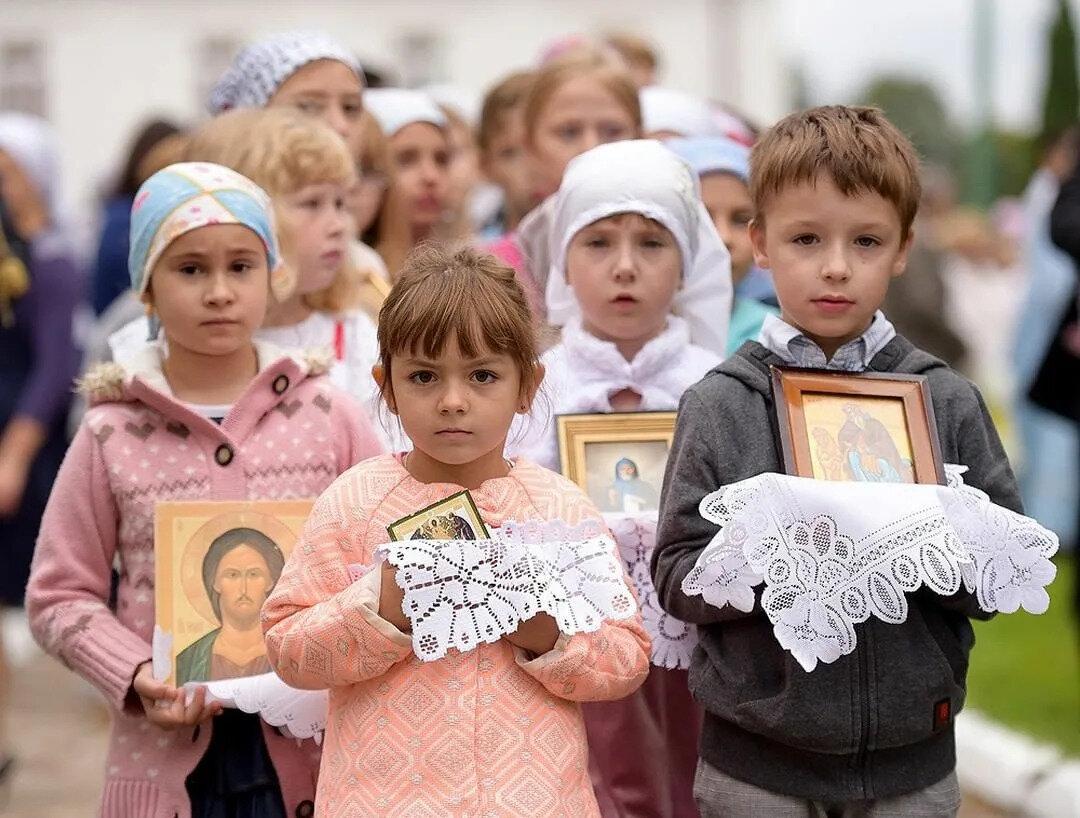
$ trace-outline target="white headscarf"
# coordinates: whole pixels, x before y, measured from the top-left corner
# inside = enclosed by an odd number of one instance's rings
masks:
[[[561,327],[581,311],[566,274],[566,253],[572,238],[587,225],[615,214],[636,213],[659,223],[672,232],[680,251],[683,269],[682,284],[675,296],[673,310],[690,324],[691,342],[723,356],[725,352],[732,304],[730,257],[701,201],[699,179],[687,163],[656,140],[633,140],[603,144],[582,154],[570,161],[554,201],[554,216],[549,237],[550,268],[546,293],[549,322]]]
[[[321,60],[332,60],[342,63],[354,71],[362,81],[360,66],[354,54],[324,33],[308,31],[295,31],[275,35],[250,43],[239,52],[232,65],[211,92],[208,104],[209,111],[214,115],[236,108],[263,108],[283,83],[301,68],[309,63]]]
[[[714,135],[716,131],[712,112],[705,100],[683,91],[656,86],[648,86],[640,90],[639,95],[641,107],[644,133],[671,132],[684,137],[697,137]]]
[[[425,122],[444,129],[447,125],[447,117],[429,95],[423,92],[409,89],[391,88],[368,89],[364,95],[364,107],[375,119],[385,136],[391,137],[407,125],[417,122]]]
[[[38,252],[65,252],[71,250],[61,202],[59,156],[56,140],[51,126],[44,120],[31,115],[15,112],[2,112],[0,116],[0,148],[10,155],[19,166],[29,177],[47,209],[50,219],[50,226],[35,242]]]

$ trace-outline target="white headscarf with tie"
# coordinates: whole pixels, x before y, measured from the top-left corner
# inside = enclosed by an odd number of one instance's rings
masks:
[[[549,238],[550,267],[546,295],[549,322],[559,327],[580,314],[580,306],[567,279],[566,260],[568,246],[577,233],[590,224],[613,215],[635,213],[658,222],[671,232],[679,249],[682,262],[682,283],[674,298],[673,311],[689,323],[691,342],[723,356],[726,349],[733,294],[729,255],[701,201],[699,178],[687,163],[657,140],[631,140],[600,145],[570,161],[555,197],[553,223]]]

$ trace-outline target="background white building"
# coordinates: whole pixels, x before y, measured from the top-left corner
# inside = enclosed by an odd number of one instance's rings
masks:
[[[190,123],[203,117],[206,94],[241,44],[254,37],[293,28],[323,29],[356,51],[360,57],[410,83],[451,82],[481,92],[508,71],[531,66],[546,45],[567,34],[637,33],[649,40],[662,55],[661,82],[732,104],[764,123],[786,112],[787,73],[780,46],[775,0],[221,0],[0,0],[0,108],[36,109],[56,126],[62,146],[65,198],[81,222],[93,209],[97,192],[121,160],[134,129],[148,116],[163,115]]]

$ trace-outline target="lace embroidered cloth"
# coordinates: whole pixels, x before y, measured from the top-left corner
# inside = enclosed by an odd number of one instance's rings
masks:
[[[629,618],[637,609],[610,540],[597,522],[586,522],[573,528],[559,521],[518,523],[507,520],[488,540],[410,540],[383,544],[376,549],[376,559],[385,559],[397,568],[396,581],[404,591],[403,610],[412,625],[413,652],[423,661],[435,661],[452,649],[467,653],[482,643],[494,643],[540,612],[551,614],[563,635],[597,630],[604,620]]]
[[[692,652],[697,642],[697,632],[694,626],[674,618],[661,609],[648,566],[655,546],[657,512],[650,512],[640,515],[604,514],[605,521],[615,538],[618,552],[636,593],[644,626],[651,639],[651,664],[670,669],[689,669]]]
[[[1058,550],[1058,537],[1031,519],[993,504],[985,493],[962,483],[963,467],[947,466],[948,486],[836,483],[767,473],[729,486],[705,497],[699,506],[702,517],[722,527],[684,579],[682,589],[688,595],[701,595],[708,604],[750,612],[756,601],[755,587],[764,583],[759,602],[773,625],[776,639],[808,671],[852,652],[857,644],[854,626],[873,616],[888,623],[903,623],[909,610],[905,594],[923,587],[946,597],[966,588],[985,611],[1044,613],[1050,601],[1045,589],[1057,572],[1049,558]]]

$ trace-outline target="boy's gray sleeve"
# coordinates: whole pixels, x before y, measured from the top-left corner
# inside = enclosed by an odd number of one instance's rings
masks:
[[[681,589],[681,583],[718,530],[717,526],[701,517],[698,509],[702,498],[722,487],[723,480],[718,467],[721,460],[724,437],[718,422],[719,407],[708,410],[693,389],[685,393],[680,403],[672,447],[669,455],[661,498],[655,549],[651,561],[651,573],[661,607],[676,618],[695,624],[707,624],[749,616],[729,606],[720,609],[709,605],[699,596],[688,597]]]

